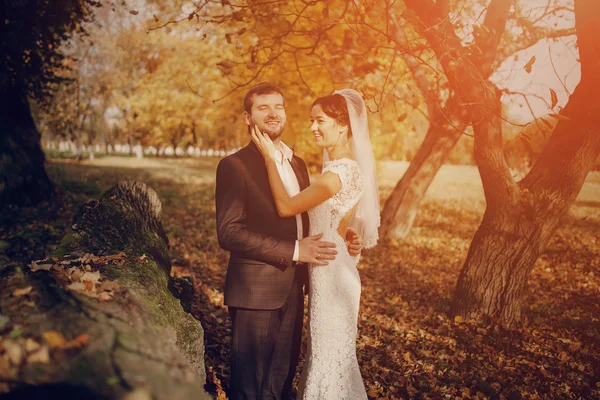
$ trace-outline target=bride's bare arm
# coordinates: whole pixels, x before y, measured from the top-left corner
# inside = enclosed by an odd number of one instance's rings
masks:
[[[287,192],[277,169],[275,158],[275,147],[268,135],[263,133],[254,125],[251,131],[253,141],[265,159],[270,185],[279,215],[283,217],[287,217],[296,215],[306,211],[325,201],[336,193],[341,189],[341,182],[336,174],[329,172],[324,173],[311,185],[294,197],[290,197]]]
[[[285,188],[277,169],[275,159],[265,158],[265,161],[268,173],[270,185],[278,212],[281,217],[288,217],[296,215],[306,211],[325,201],[331,197],[341,189],[341,183],[337,175],[330,172],[326,172],[322,175],[313,183],[297,195],[290,197]]]

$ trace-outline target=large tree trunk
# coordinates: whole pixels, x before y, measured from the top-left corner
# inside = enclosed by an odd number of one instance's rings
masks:
[[[406,0],[406,4],[418,17],[417,26],[436,54],[452,86],[467,104],[475,135],[475,156],[482,180],[487,206],[482,223],[475,235],[457,285],[451,309],[454,314],[466,315],[479,319],[490,317],[505,325],[514,325],[519,321],[521,296],[528,276],[540,253],[578,193],[600,152],[600,102],[597,94],[600,89],[600,64],[596,58],[600,48],[596,38],[600,36],[600,11],[593,0],[575,0],[576,27],[582,71],[581,81],[562,114],[569,119],[560,121],[537,163],[523,181],[517,184],[511,176],[502,151],[501,104],[497,87],[487,80],[491,66],[490,58],[462,44],[448,18],[447,2]],[[511,0],[492,0],[487,10],[484,24],[493,28],[480,46],[497,46],[512,4]]]
[[[520,189],[518,197],[505,208],[498,210],[488,207],[474,238],[457,284],[452,305],[453,314],[467,315],[476,319],[481,319],[488,316],[508,326],[518,324],[520,317],[522,296],[531,269],[579,192],[587,175],[594,165],[600,151],[600,118],[592,110],[600,104],[588,97],[590,88],[583,79],[563,112],[573,120],[559,123],[553,135],[554,143],[548,144],[544,154],[527,177],[519,184]]]
[[[436,112],[434,116],[430,116],[431,122],[424,140],[407,170],[394,189],[384,206],[379,234],[383,238],[404,238],[410,232],[418,210],[428,188],[459,138],[466,127],[466,123],[460,121],[458,126],[449,126],[446,120],[447,116],[442,115],[441,112]]]
[[[575,0],[575,8],[577,35],[583,76],[562,114],[570,119],[560,121],[533,170],[518,185],[518,190],[507,196],[503,193],[503,188],[488,185],[488,206],[481,225],[477,231],[458,281],[451,309],[454,314],[467,315],[478,319],[490,317],[507,326],[516,325],[520,319],[521,301],[526,282],[535,262],[578,194],[589,171],[593,168],[600,151],[600,103],[597,94],[600,89],[600,64],[597,59],[599,48],[597,40],[600,34],[600,10],[596,7],[595,0]],[[477,162],[482,174],[493,174],[493,165],[487,157],[485,149],[479,149],[481,163]],[[487,124],[488,130],[494,124]]]
[[[53,398],[74,398],[75,393],[85,394],[85,398],[116,399],[135,389],[145,389],[147,399],[210,399],[203,389],[205,381],[203,331],[199,321],[183,311],[180,303],[168,289],[170,267],[168,241],[160,221],[161,205],[155,192],[139,182],[125,182],[117,185],[107,192],[100,201],[93,200],[84,205],[75,217],[71,232],[65,236],[55,254],[46,261],[34,263],[30,267],[13,265],[0,271],[0,331],[8,334],[0,336],[0,392],[8,390],[13,398],[42,398],[35,395],[54,393]]]
[[[488,208],[470,246],[469,252],[456,286],[451,308],[452,315],[461,315],[478,320],[490,318],[507,326],[516,325],[520,319],[522,295],[526,286],[527,276],[549,237],[542,221],[535,222],[531,220],[532,215],[527,213],[528,210],[515,204],[512,209],[495,212]]]
[[[16,82],[9,76],[2,76],[0,80],[0,96],[3,100],[0,116],[0,206],[7,205],[27,206],[36,204],[42,201],[52,199],[55,193],[54,187],[46,173],[44,164],[45,158],[40,143],[40,137],[33,120],[25,89],[22,82]]]

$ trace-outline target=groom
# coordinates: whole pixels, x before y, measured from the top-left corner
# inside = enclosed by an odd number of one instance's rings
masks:
[[[304,307],[303,286],[308,283],[307,263],[324,266],[338,254],[333,243],[321,241],[321,235],[308,236],[308,217],[306,213],[289,218],[279,217],[271,191],[264,159],[251,140],[249,145],[222,160],[218,165],[216,181],[216,207],[217,233],[220,246],[230,252],[224,295],[232,323],[230,399],[285,399],[291,387],[300,351]],[[286,123],[286,116],[283,94],[277,86],[269,83],[261,83],[248,91],[244,99],[245,119],[249,131],[253,124],[269,135],[278,149],[278,171],[290,196],[294,196],[309,185],[309,175],[304,161],[295,155],[280,139]],[[360,237],[353,231],[348,231],[348,251],[355,256],[360,252]]]

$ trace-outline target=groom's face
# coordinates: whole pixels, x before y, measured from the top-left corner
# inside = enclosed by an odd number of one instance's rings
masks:
[[[281,135],[285,126],[286,120],[286,116],[283,97],[278,93],[273,93],[269,94],[256,94],[252,96],[252,105],[250,113],[246,112],[245,117],[246,123],[250,126],[255,125],[263,132],[267,133],[273,141],[278,139]]]

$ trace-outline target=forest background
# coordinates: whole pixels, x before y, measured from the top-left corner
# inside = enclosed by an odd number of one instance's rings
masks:
[[[261,81],[273,81],[284,89],[288,121],[284,138],[317,174],[321,159],[308,131],[308,109],[315,97],[349,86],[361,92],[368,106],[372,141],[379,168],[382,209],[381,245],[365,255],[363,316],[359,346],[371,397],[403,397],[427,394],[484,397],[586,397],[598,394],[598,264],[600,117],[598,112],[600,8],[595,0],[281,1],[207,1],[197,2],[73,0],[60,10],[49,2],[4,4],[2,95],[7,104],[2,115],[0,199],[9,212],[3,217],[0,260],[29,262],[51,250],[68,226],[69,212],[88,195],[98,196],[121,178],[135,178],[152,182],[165,202],[165,223],[173,245],[174,272],[191,274],[202,295],[195,312],[207,330],[208,362],[216,395],[229,383],[226,362],[228,328],[221,296],[225,254],[215,245],[212,201],[214,172],[218,158],[248,143],[241,102],[246,89]],[[41,217],[47,204],[67,206],[50,221]],[[424,348],[415,337],[431,341]]]

